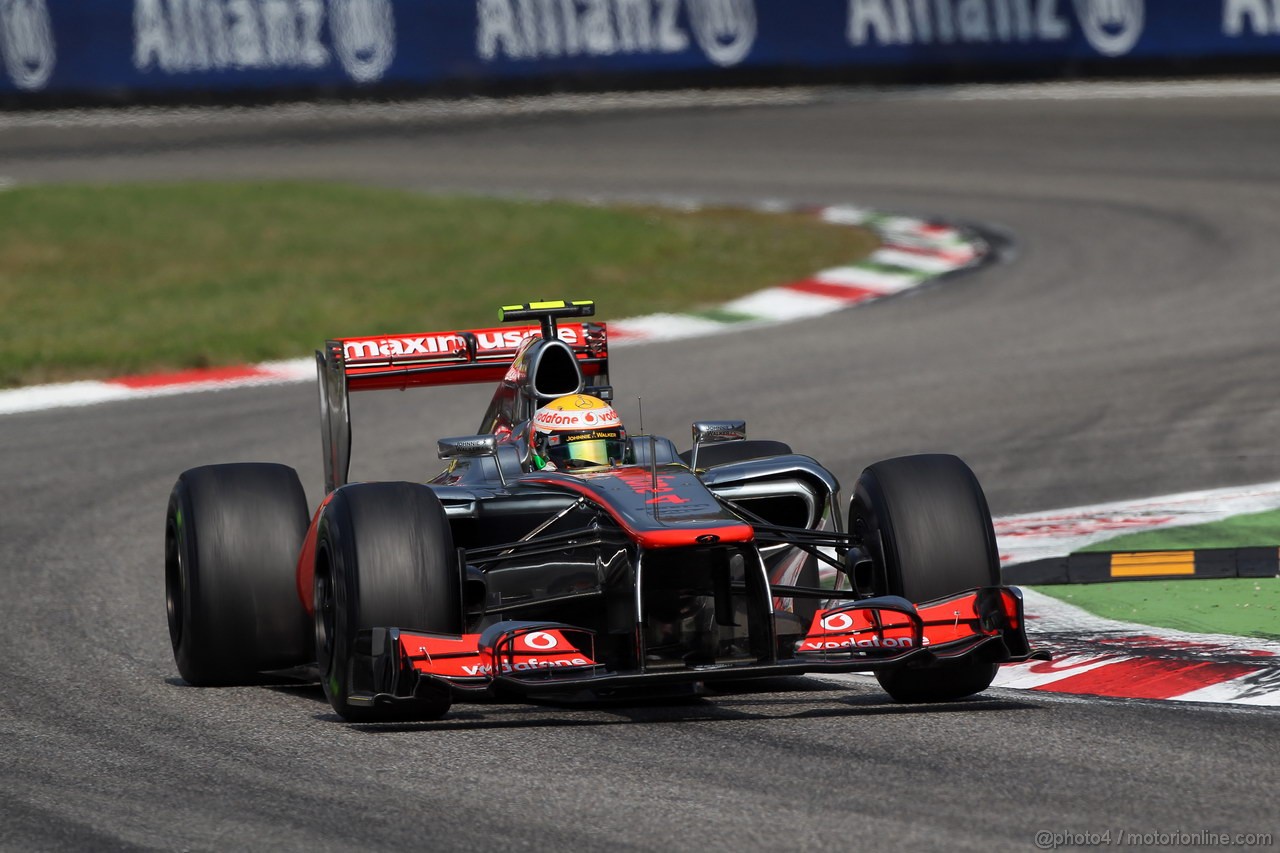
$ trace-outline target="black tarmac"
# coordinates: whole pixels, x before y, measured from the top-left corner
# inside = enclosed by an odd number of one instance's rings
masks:
[[[779,681],[685,703],[616,707],[461,705],[439,724],[349,726],[332,714],[318,687],[190,688],[177,678],[165,626],[161,514],[179,471],[212,461],[269,460],[297,466],[313,503],[322,495],[314,388],[298,384],[0,417],[0,680],[0,849],[347,850],[1035,850],[1038,834],[1277,833],[1280,713],[1267,709],[1065,698],[1001,689],[950,707],[893,706],[870,679]],[[337,107],[305,120],[240,122],[199,114],[171,125],[0,125],[0,176],[31,182],[313,177],[431,191],[841,203],[982,222],[1013,239],[1004,263],[904,296],[798,325],[615,351],[613,377],[624,419],[644,397],[645,427],[685,442],[692,419],[746,417],[753,438],[780,438],[830,464],[847,487],[875,459],[918,451],[955,451],[973,465],[997,514],[1280,479],[1280,286],[1280,106],[1274,98],[969,101],[933,94],[871,96],[830,90],[798,104],[448,119],[347,120]],[[362,479],[427,477],[435,468],[434,437],[474,430],[489,393],[468,388],[357,398],[353,473]],[[607,315],[609,293],[578,293],[568,281],[563,296],[595,299]],[[407,324],[432,329],[430,304]]]

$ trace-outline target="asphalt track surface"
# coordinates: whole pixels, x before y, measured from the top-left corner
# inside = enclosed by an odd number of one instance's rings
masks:
[[[176,676],[164,622],[161,519],[168,491],[180,469],[213,461],[276,460],[297,466],[313,502],[321,496],[313,388],[287,385],[0,418],[0,579],[0,745],[0,848],[46,850],[175,849],[672,850],[1033,849],[1037,832],[1277,832],[1280,714],[1270,710],[1064,698],[1005,690],[947,707],[894,706],[868,680],[792,680],[685,703],[616,707],[461,705],[442,723],[393,727],[344,725],[314,687],[188,688]],[[224,126],[212,120],[168,128],[0,129],[0,174],[22,181],[311,176],[421,189],[564,195],[690,195],[727,201],[848,202],[989,223],[1013,235],[1016,249],[1003,264],[899,299],[764,332],[618,350],[613,376],[625,418],[642,395],[647,428],[682,438],[694,417],[746,417],[754,437],[778,437],[828,462],[848,485],[866,462],[911,451],[952,450],[973,464],[997,514],[1280,479],[1278,382],[1280,105],[1274,98],[960,102],[938,97],[864,97],[831,92],[803,104],[445,121]],[[432,438],[475,427],[487,389],[457,389],[423,395],[366,395],[357,401],[355,476],[424,478],[433,468]],[[429,304],[408,326],[431,328]]]

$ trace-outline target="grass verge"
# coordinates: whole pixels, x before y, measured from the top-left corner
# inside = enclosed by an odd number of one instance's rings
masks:
[[[1142,581],[1033,587],[1039,591],[1103,617],[1192,632],[1225,634],[1280,640],[1280,578],[1206,580]],[[1280,541],[1280,509],[1231,517],[1220,521],[1133,533],[1085,546],[1081,552],[1163,551],[1276,546]]]
[[[1280,542],[1280,510],[1269,510],[1262,512],[1235,516],[1214,522],[1132,533],[1083,547],[1082,552],[1150,551],[1277,546]]]
[[[1199,633],[1213,633],[1280,640],[1280,578],[1250,579],[1148,581],[1032,587],[1038,591],[1075,605],[1102,617],[1153,626]]]
[[[309,183],[195,183],[170,185],[40,186],[0,192],[0,387],[73,379],[306,356],[328,337],[494,325],[499,304],[558,297],[595,299],[602,319],[705,308],[746,293],[806,276],[819,269],[856,262],[875,248],[876,237],[863,229],[829,225],[804,216],[717,208],[692,212],[642,207],[605,208],[570,203],[427,196],[398,191]]]

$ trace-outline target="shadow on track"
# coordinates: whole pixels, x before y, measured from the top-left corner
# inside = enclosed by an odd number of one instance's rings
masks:
[[[412,732],[497,730],[711,723],[746,721],[787,721],[884,716],[906,716],[1043,710],[1043,704],[982,697],[935,705],[896,704],[883,695],[844,695],[816,701],[809,696],[793,697],[772,693],[752,695],[723,695],[672,700],[631,701],[623,705],[608,703],[583,703],[571,708],[561,703],[531,702],[510,703],[493,700],[485,705],[470,704],[456,707],[444,719],[426,722],[349,724],[333,713],[315,715],[313,719],[345,724],[349,729],[374,734]]]

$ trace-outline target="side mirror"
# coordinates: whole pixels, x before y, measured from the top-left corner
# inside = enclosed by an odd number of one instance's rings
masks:
[[[491,434],[453,437],[438,440],[438,458],[446,460],[466,458],[492,457],[500,480],[505,488],[507,482],[497,455],[498,436]]]
[[[693,423],[692,428],[693,447],[690,463],[690,468],[696,471],[698,451],[702,444],[722,443],[732,441],[742,441],[746,439],[746,420],[717,420],[715,421],[698,421]]]
[[[464,436],[445,438],[438,440],[438,458],[446,460],[460,458],[470,458],[495,455],[497,445],[497,437],[491,434],[483,435]]]

